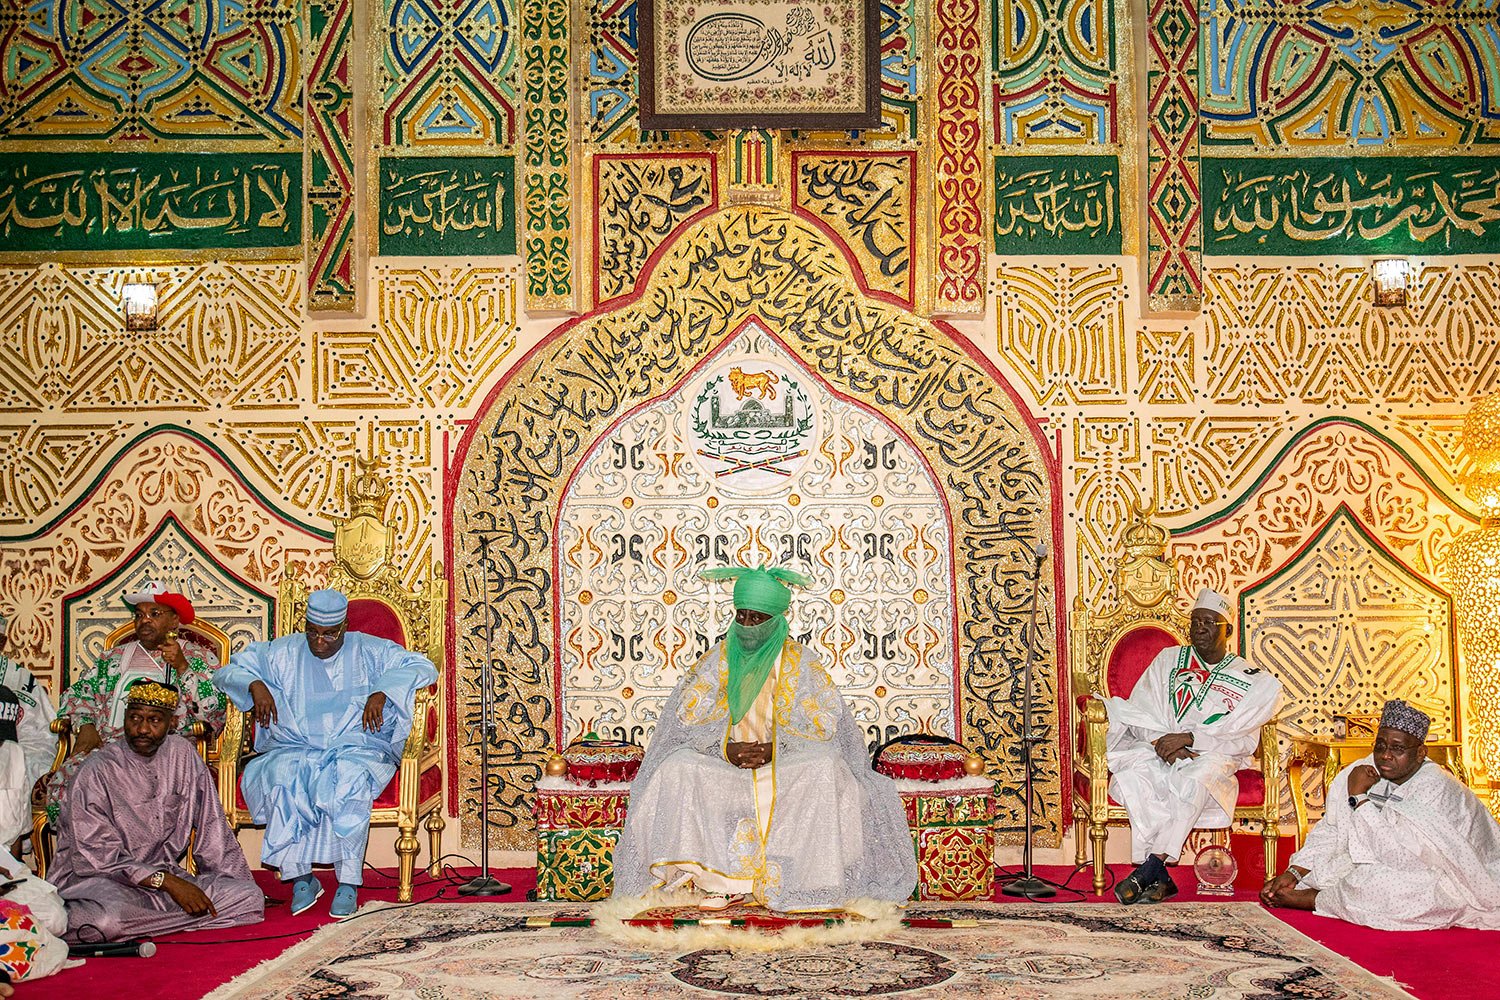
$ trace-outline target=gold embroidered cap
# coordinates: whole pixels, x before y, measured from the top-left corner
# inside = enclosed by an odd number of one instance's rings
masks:
[[[175,686],[146,678],[142,678],[133,682],[127,689],[127,705],[137,704],[165,709],[169,712],[175,712],[179,702],[179,693]]]

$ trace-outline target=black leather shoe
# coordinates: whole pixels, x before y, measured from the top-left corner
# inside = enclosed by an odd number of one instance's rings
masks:
[[[1145,890],[1136,874],[1132,873],[1117,883],[1114,889],[1114,894],[1120,903],[1126,905],[1134,904],[1142,897]]]
[[[1160,903],[1178,894],[1178,888],[1169,873],[1158,881],[1147,887],[1140,896],[1140,902],[1151,904]]]

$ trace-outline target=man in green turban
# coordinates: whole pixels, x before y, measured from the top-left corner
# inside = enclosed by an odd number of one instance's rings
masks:
[[[788,637],[789,584],[806,587],[810,580],[788,569],[711,569],[701,575],[710,580],[733,579],[735,616],[726,635],[685,674],[666,703],[633,786],[625,828],[614,855],[614,892],[637,897],[654,888],[693,886],[705,895],[704,908],[720,909],[744,897],[781,912],[832,909],[858,898],[904,901],[917,883],[916,863],[903,807],[893,782],[871,770],[862,733],[814,651]]]

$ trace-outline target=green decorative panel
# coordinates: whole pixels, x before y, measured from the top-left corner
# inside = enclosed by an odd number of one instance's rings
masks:
[[[619,828],[538,832],[537,899],[542,900],[578,900],[589,901],[605,899],[612,893],[613,852],[620,836]]]
[[[380,161],[379,247],[381,255],[441,256],[507,255],[516,253],[515,196],[515,159],[508,157],[386,157]]]
[[[1120,254],[1122,245],[1118,157],[1111,155],[1069,155],[1065,156],[999,156],[995,160],[994,250],[1000,254],[1072,253],[1081,254]]]
[[[1206,253],[1235,255],[1428,254],[1495,253],[1500,247],[1500,161],[1492,157],[1427,157],[1395,156],[1347,158],[1204,159],[1202,168],[1205,202]]]
[[[170,153],[29,153],[0,153],[0,234],[5,252],[144,250],[183,250],[221,247],[250,248],[299,247],[301,240],[302,157],[300,153],[216,154]]]

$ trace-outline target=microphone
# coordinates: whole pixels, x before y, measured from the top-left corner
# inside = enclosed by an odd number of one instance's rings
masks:
[[[1033,552],[1035,561],[1039,565],[1047,559],[1049,552],[1047,544],[1044,540],[1039,539],[1036,543]]]
[[[113,942],[103,942],[87,944],[70,944],[68,950],[69,958],[112,957],[134,957],[149,958],[155,955],[158,949],[150,939],[144,940]]]

